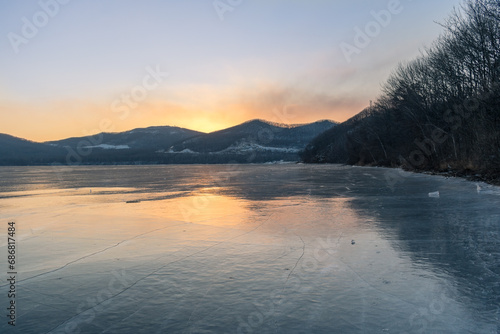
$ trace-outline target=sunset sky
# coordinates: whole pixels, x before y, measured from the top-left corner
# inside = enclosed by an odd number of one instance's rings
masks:
[[[133,128],[161,125],[179,126],[207,132],[235,125],[253,118],[259,118],[282,123],[302,123],[325,119],[342,121],[359,112],[380,94],[381,85],[399,62],[415,57],[424,46],[429,46],[443,29],[435,22],[442,22],[454,8],[460,4],[460,0],[348,0],[344,1],[322,0],[194,0],[186,1],[154,0],[133,1],[129,0],[89,1],[79,0],[43,0],[39,1],[0,1],[0,132],[37,141],[53,140],[105,131],[125,131]],[[359,30],[366,30],[370,35],[360,37]]]

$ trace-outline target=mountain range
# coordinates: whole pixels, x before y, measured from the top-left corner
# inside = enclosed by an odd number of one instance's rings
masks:
[[[269,122],[262,120],[253,120],[223,130],[207,133],[171,126],[157,126],[116,133],[101,133],[84,137],[74,137],[61,140],[38,143],[4,134],[0,134],[0,165],[36,165],[59,164],[113,164],[146,163],[254,163],[277,161],[299,161],[299,154],[313,138],[336,125],[335,122],[325,120],[307,124],[289,125]]]

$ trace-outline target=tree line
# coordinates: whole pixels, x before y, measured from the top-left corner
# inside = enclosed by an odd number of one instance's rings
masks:
[[[300,155],[305,162],[324,162],[366,165],[401,166],[410,169],[500,174],[500,0],[466,0],[459,9],[455,9],[443,25],[444,31],[438,39],[415,59],[398,65],[383,86],[382,94],[374,104],[349,120],[315,138]]]

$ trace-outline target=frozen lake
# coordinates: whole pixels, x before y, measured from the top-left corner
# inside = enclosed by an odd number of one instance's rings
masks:
[[[344,167],[332,165],[199,165],[189,166],[0,167],[0,262],[1,266],[0,303],[3,310],[0,333],[350,333],[499,333],[500,310],[500,192],[498,187],[435,176],[420,175],[379,168]],[[9,221],[16,222],[17,269],[16,296],[16,328],[7,324],[7,231]]]

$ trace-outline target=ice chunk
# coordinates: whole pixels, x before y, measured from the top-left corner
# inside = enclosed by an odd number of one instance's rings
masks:
[[[430,197],[435,198],[439,198],[440,196],[440,195],[439,191],[435,191],[437,192],[431,192],[427,195]]]

